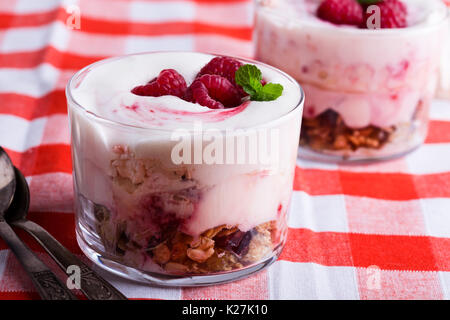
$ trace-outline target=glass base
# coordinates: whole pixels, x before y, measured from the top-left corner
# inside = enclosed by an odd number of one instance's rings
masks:
[[[310,161],[333,164],[356,164],[354,165],[363,164],[372,164],[378,162],[393,160],[403,157],[419,148],[421,146],[421,142],[420,144],[414,146],[401,152],[393,154],[380,153],[379,155],[374,154],[366,155],[362,153],[360,154],[343,154],[339,152],[335,152],[329,151],[320,152],[306,146],[300,146],[298,150],[298,158]]]
[[[135,281],[151,285],[165,287],[192,287],[205,286],[226,283],[247,277],[264,269],[277,260],[282,250],[283,245],[281,245],[273,251],[271,255],[262,261],[244,268],[231,271],[204,275],[177,276],[152,272],[143,271],[123,264],[117,261],[113,256],[106,253],[99,252],[94,249],[83,236],[83,231],[77,228],[76,233],[77,241],[84,254],[92,261],[101,268],[119,276]]]

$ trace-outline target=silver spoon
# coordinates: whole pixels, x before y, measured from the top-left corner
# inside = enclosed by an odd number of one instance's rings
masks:
[[[4,219],[5,212],[11,204],[16,190],[16,181],[14,169],[10,159],[6,152],[0,146],[0,235],[8,245],[30,277],[38,292],[42,299],[49,300],[78,300],[75,296],[55,275],[20,239],[14,232],[8,223]]]
[[[30,234],[48,253],[65,272],[72,266],[78,267],[80,272],[80,290],[85,294],[88,299],[97,300],[126,300],[127,298],[109,283],[97,274],[89,267],[76,257],[43,228],[39,225],[31,221],[26,219],[30,198],[28,185],[22,173],[15,167],[16,190],[13,202],[5,215],[5,219],[14,226],[21,228]]]

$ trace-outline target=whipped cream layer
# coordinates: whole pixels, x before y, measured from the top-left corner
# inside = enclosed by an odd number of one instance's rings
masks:
[[[293,1],[289,0],[279,0],[258,8],[256,16],[256,58],[281,69],[293,76],[305,87],[306,96],[305,117],[313,117],[327,109],[332,109],[339,113],[348,127],[359,128],[371,125],[386,127],[410,120],[419,105],[428,105],[436,91],[440,54],[442,48],[446,11],[445,7],[440,0],[419,0],[403,1],[407,5],[409,26],[401,29],[388,29],[374,30],[360,29],[354,26],[336,25],[317,18],[315,14],[320,1],[308,0]]]
[[[295,83],[271,68],[262,65],[258,66],[261,70],[266,81],[281,84],[284,88],[283,95],[275,101],[263,102],[252,101],[231,109],[214,110],[197,104],[188,102],[174,96],[151,97],[134,95],[131,91],[134,87],[145,84],[156,77],[164,69],[176,69],[185,79],[188,86],[192,83],[201,68],[215,56],[206,54],[187,52],[163,52],[159,53],[133,55],[122,58],[115,59],[96,65],[93,70],[84,70],[74,85],[72,93],[75,101],[89,111],[103,118],[124,124],[148,128],[174,129],[183,127],[191,129],[193,121],[201,121],[205,127],[211,127],[218,129],[246,128],[256,126],[278,118],[292,110],[298,103],[300,99],[300,93]]]

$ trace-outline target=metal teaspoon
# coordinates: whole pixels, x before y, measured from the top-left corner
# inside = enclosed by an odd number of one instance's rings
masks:
[[[16,185],[16,194],[14,200],[19,199],[13,202],[5,215],[6,220],[12,225],[21,228],[30,234],[48,253],[65,272],[68,270],[69,266],[76,266],[80,268],[80,290],[85,294],[88,299],[97,300],[126,300],[127,298],[113,286],[97,274],[88,266],[80,260],[67,249],[42,227],[26,218],[28,211],[30,197],[27,183],[21,172],[15,167]]]
[[[5,212],[8,208],[13,200],[16,189],[16,181],[14,169],[11,161],[4,149],[0,147],[0,235],[8,245],[32,280],[33,283],[42,299],[47,300],[78,300],[75,296],[55,275],[29,248],[15,233],[10,226],[4,219]]]

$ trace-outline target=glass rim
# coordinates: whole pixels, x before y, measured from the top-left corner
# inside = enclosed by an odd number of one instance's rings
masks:
[[[355,28],[344,25],[343,27],[333,28],[333,32],[344,34],[350,36],[355,36],[360,35],[374,37],[404,35],[408,33],[421,32],[425,32],[434,29],[438,29],[450,21],[450,7],[447,7],[443,1],[442,3],[442,7],[445,11],[442,16],[438,21],[433,22],[429,24],[421,25],[416,25],[408,27],[402,28],[387,28],[374,30],[368,29],[359,28]],[[284,17],[276,12],[277,17],[288,19],[300,25],[303,22],[301,18]],[[256,11],[262,8],[269,10],[271,9],[264,5],[264,0],[255,0],[256,4]],[[330,28],[326,28],[322,25],[309,24],[308,26],[315,29],[324,29],[326,32]],[[441,2],[438,0],[433,0],[437,3]],[[270,13],[274,14],[273,12]]]
[[[220,56],[224,56],[236,59],[243,62],[250,63],[263,66],[272,70],[280,74],[293,84],[300,92],[300,98],[290,110],[276,118],[254,125],[235,127],[234,130],[243,129],[254,129],[281,121],[302,107],[305,99],[305,94],[303,89],[297,81],[288,74],[281,70],[272,66],[256,60],[228,55],[221,55],[221,54],[196,51],[170,50],[164,50],[162,51],[152,51],[116,56],[99,60],[84,67],[76,72],[69,80],[65,88],[66,97],[68,104],[68,108],[74,105],[76,109],[81,111],[85,116],[89,118],[107,125],[112,125],[135,130],[150,131],[171,132],[177,129],[175,128],[167,128],[135,125],[109,119],[85,108],[73,97],[72,92],[75,80],[76,80],[87,70],[100,65],[132,56],[144,55],[160,53],[192,53],[206,55],[211,55],[215,57]],[[188,132],[194,132],[195,129],[182,128]],[[217,131],[224,132],[231,128],[225,128]],[[193,120],[191,124],[195,124],[195,120]]]

